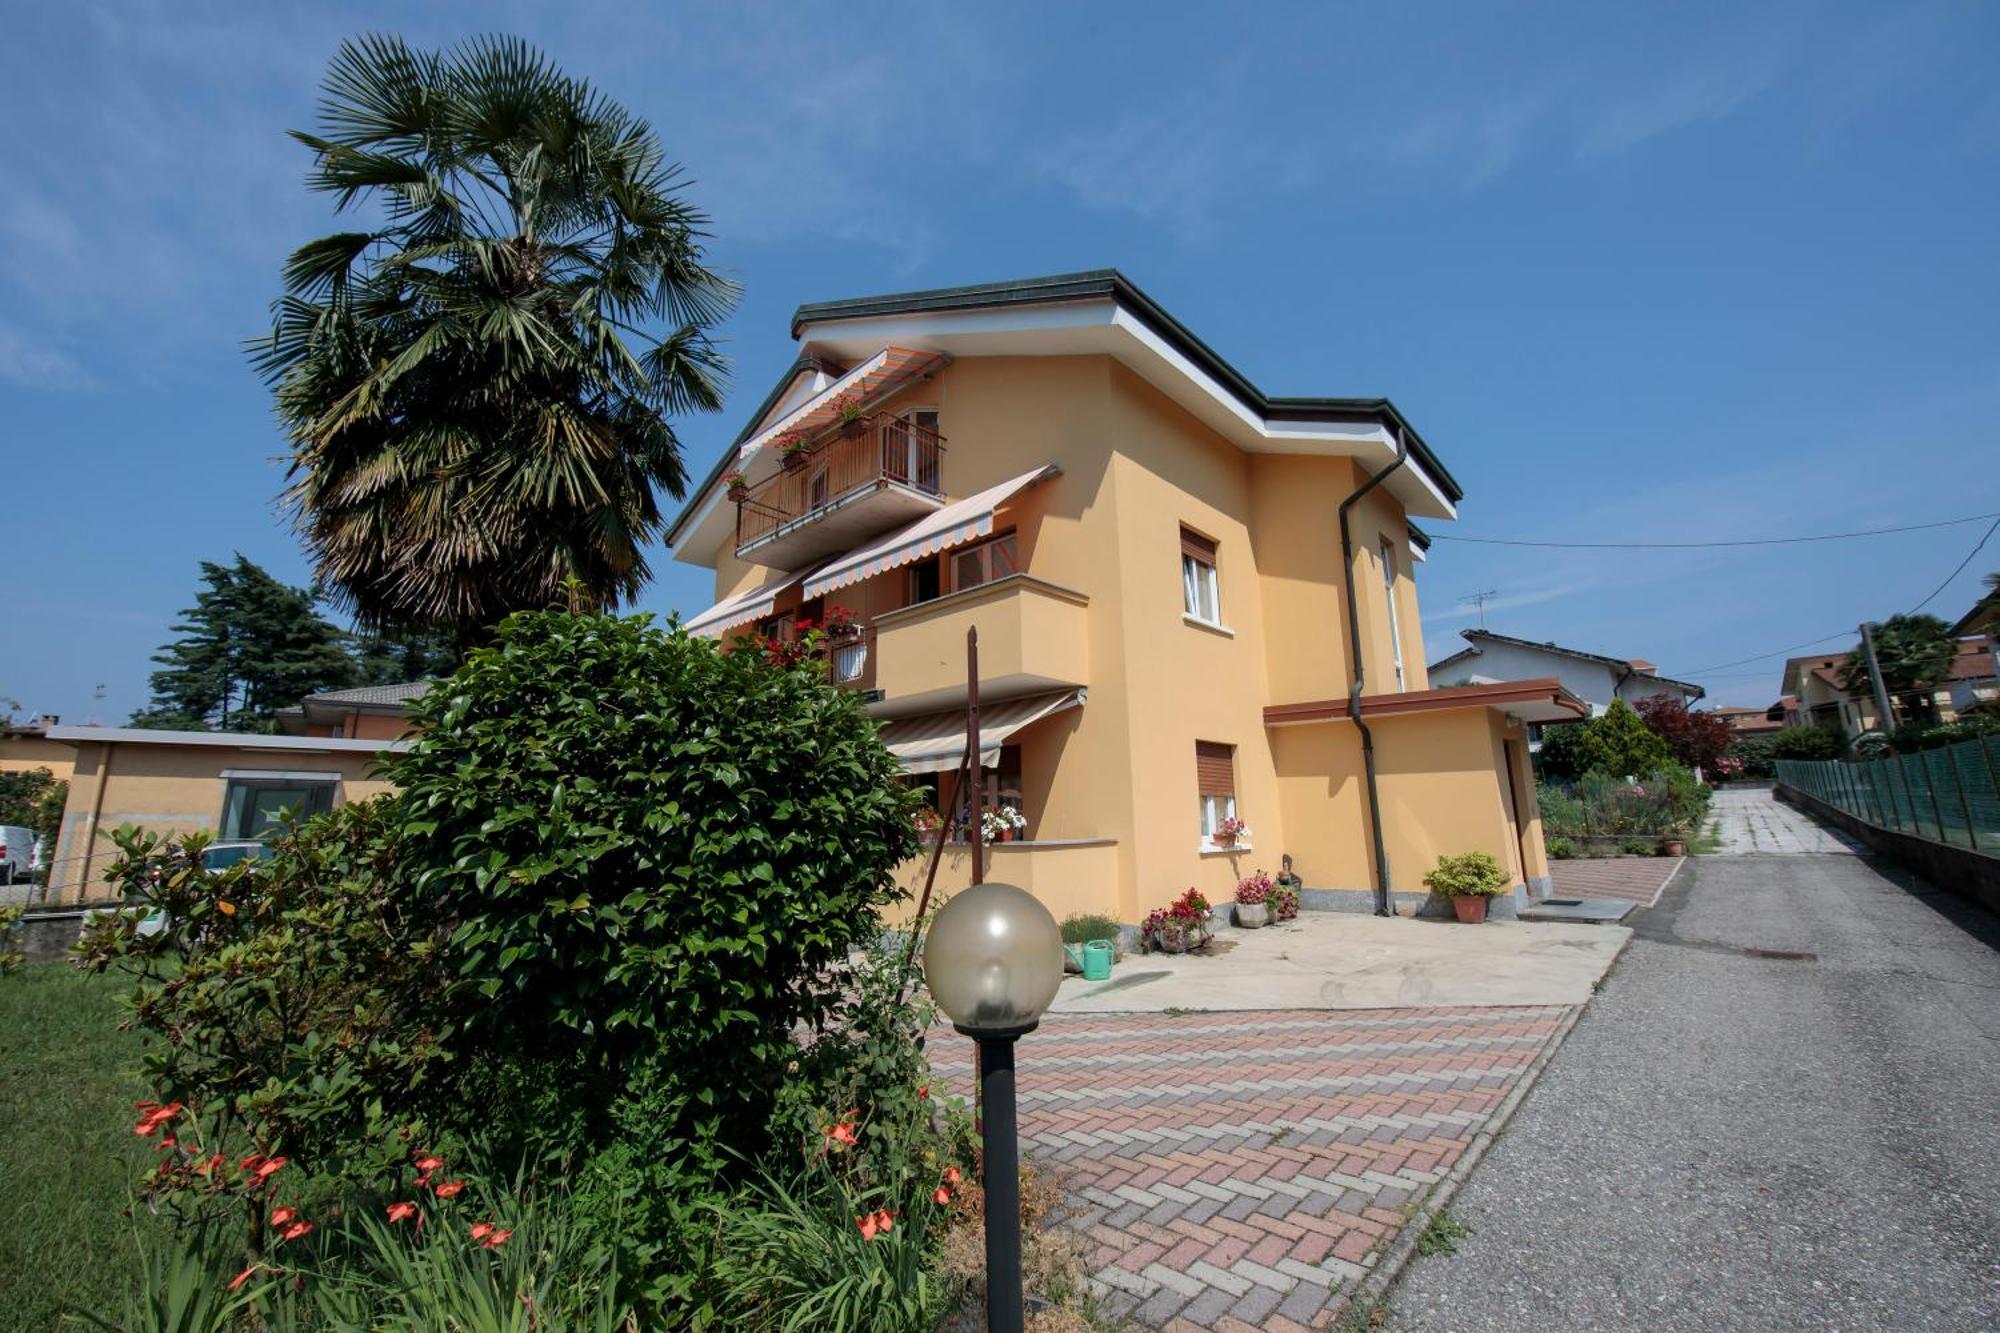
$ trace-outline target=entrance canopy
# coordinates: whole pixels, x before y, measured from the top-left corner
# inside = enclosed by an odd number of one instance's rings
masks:
[[[966,747],[967,718],[965,708],[892,720],[881,725],[880,738],[908,773],[950,772],[961,763]],[[998,767],[1001,747],[1019,730],[1057,712],[1084,704],[1085,690],[1075,689],[1026,696],[980,705],[980,765],[987,768]]]

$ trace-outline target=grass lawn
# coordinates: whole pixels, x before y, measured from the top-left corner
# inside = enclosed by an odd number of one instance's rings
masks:
[[[134,1262],[133,1223],[120,1214],[131,1204],[130,1186],[152,1158],[144,1143],[129,1132],[133,1102],[148,1095],[139,1071],[141,1044],[136,1035],[118,1031],[118,996],[129,983],[119,976],[86,976],[62,964],[37,964],[0,979],[0,1173],[0,1330],[58,1329],[65,1306],[112,1311]]]

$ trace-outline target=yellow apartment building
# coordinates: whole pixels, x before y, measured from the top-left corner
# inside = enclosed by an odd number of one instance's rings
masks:
[[[1414,520],[1455,518],[1459,484],[1387,399],[1269,397],[1117,271],[1098,272],[801,306],[792,322],[800,354],[669,529],[674,557],[714,571],[715,605],[684,622],[690,631],[724,639],[755,630],[781,639],[843,607],[855,623],[829,654],[835,679],[861,691],[912,779],[938,787],[964,755],[967,629],[980,638],[980,803],[1017,809],[1026,828],[993,850],[988,875],[1032,890],[1058,914],[1102,912],[1129,924],[1192,885],[1225,903],[1239,877],[1289,856],[1320,906],[1385,906],[1388,894],[1415,894],[1439,854],[1488,850],[1530,895],[1549,883],[1524,728],[1584,716],[1588,707],[1552,679],[1431,690],[1426,678],[1415,575],[1426,541]],[[968,882],[964,847],[945,858],[940,890]],[[1249,826],[1232,844],[1219,825],[1232,815]]]

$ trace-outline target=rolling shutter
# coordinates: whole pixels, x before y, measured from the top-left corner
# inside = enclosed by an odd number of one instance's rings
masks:
[[[1205,741],[1196,741],[1196,758],[1198,793],[1202,796],[1234,797],[1233,746]]]

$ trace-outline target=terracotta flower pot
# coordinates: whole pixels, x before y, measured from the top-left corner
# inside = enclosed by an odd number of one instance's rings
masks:
[[[1467,924],[1479,924],[1486,920],[1488,909],[1488,900],[1485,896],[1471,895],[1454,896],[1452,900],[1454,912],[1458,921]]]
[[[1671,857],[1682,857],[1686,855],[1686,843],[1679,839],[1668,839],[1662,843],[1662,854]]]
[[[781,455],[781,464],[784,470],[789,473],[795,473],[804,469],[807,464],[808,456],[804,451],[797,451]]]
[[[1211,835],[1211,840],[1216,847],[1233,847],[1237,840],[1237,835],[1230,833],[1218,833]]]

